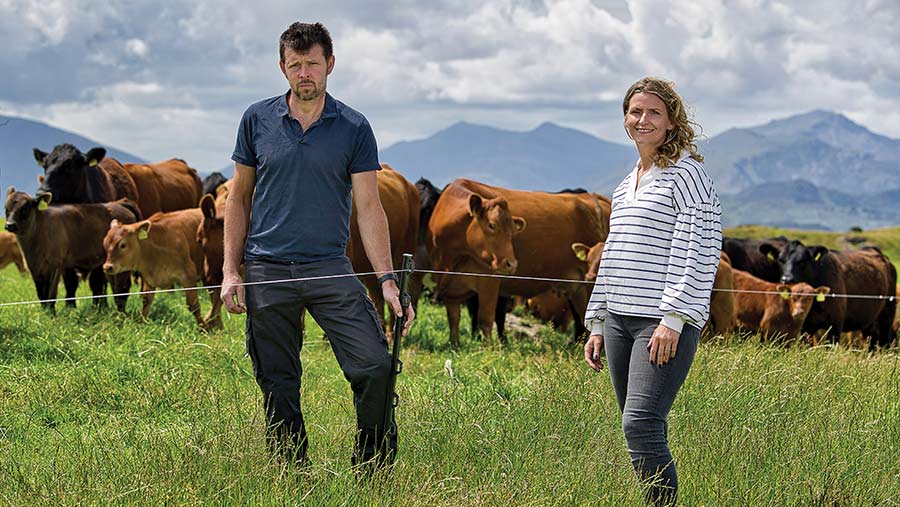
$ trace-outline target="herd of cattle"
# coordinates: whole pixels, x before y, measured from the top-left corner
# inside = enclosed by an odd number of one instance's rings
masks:
[[[44,172],[35,196],[9,188],[6,201],[6,230],[0,237],[0,268],[13,261],[22,272],[30,271],[39,300],[55,300],[60,276],[68,299],[74,297],[80,279],[86,279],[94,296],[105,296],[108,283],[116,294],[127,294],[134,279],[140,280],[142,292],[179,286],[192,290],[207,285],[212,306],[203,317],[197,290],[184,291],[188,307],[201,329],[222,327],[218,286],[222,281],[224,207],[230,183],[217,172],[201,182],[197,172],[178,158],[154,164],[121,164],[97,147],[85,153],[65,143],[48,154],[35,148],[34,155]],[[498,339],[505,340],[505,316],[513,304],[524,304],[533,314],[564,331],[573,322],[573,340],[584,336],[583,317],[597,271],[609,228],[610,200],[604,196],[579,189],[555,193],[509,190],[459,178],[440,190],[423,178],[413,184],[384,163],[378,175],[379,192],[389,225],[393,263],[399,267],[402,253],[415,252],[416,270],[410,282],[411,297],[417,303],[425,285],[422,278],[430,271],[433,297],[446,307],[451,344],[459,345],[460,308],[465,304],[471,316],[473,335],[491,336],[495,325]],[[832,341],[845,331],[859,331],[874,346],[890,346],[896,337],[896,272],[890,260],[875,247],[839,252],[780,237],[762,241],[725,238],[706,333],[724,334],[738,327],[758,331],[772,339],[825,332]],[[354,208],[347,252],[357,274],[373,271],[361,242]],[[384,306],[374,276],[360,276],[379,310]],[[147,318],[154,295],[143,294],[142,316]],[[115,297],[116,308],[124,311],[127,295]],[[106,305],[106,297],[97,297],[95,305]],[[464,276],[459,273],[514,276]],[[53,301],[41,303],[53,312]]]

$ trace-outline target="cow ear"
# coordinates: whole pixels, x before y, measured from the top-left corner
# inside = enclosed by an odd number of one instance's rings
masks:
[[[97,165],[106,155],[106,150],[101,147],[94,147],[88,151],[85,155],[86,160],[88,161],[88,165],[92,167]]]
[[[52,199],[52,193],[48,192],[44,192],[37,196],[38,206],[38,210],[42,211],[47,210]]]
[[[776,292],[780,293],[781,298],[785,300],[789,299],[790,295],[790,286],[784,284],[780,284],[776,286]]]
[[[514,227],[514,231],[513,234],[521,233],[525,229],[526,225],[526,220],[521,217],[513,217],[512,219]]]
[[[469,214],[474,217],[483,215],[484,210],[484,206],[483,199],[480,195],[476,194],[471,194],[469,198]]]
[[[112,219],[109,225],[109,230],[111,230],[120,226],[120,223],[116,218]]]
[[[812,248],[812,256],[814,261],[817,262],[826,254],[828,253],[828,249],[822,246],[817,246]]]
[[[204,194],[200,201],[199,206],[205,218],[211,220],[215,219],[216,215],[215,206],[214,200],[211,194]]]
[[[580,261],[587,262],[588,256],[589,248],[586,244],[576,242],[571,245],[571,247],[576,256]]]
[[[149,236],[149,231],[151,227],[151,222],[148,220],[144,220],[139,224],[137,230],[139,240],[146,240]]]
[[[39,186],[42,185],[43,185],[45,179],[44,175],[40,174],[38,174],[37,177],[38,183],[39,181]]]
[[[817,293],[816,300],[818,302],[824,302],[825,300],[825,296],[830,293],[830,287],[825,286],[821,286],[815,289]]]
[[[47,155],[47,153],[42,151],[39,149],[35,147],[33,150],[34,157],[39,166],[43,166],[44,161]]]
[[[776,262],[779,254],[779,249],[770,243],[761,243],[758,248],[761,253],[771,262]]]
[[[11,195],[16,192],[16,190],[14,186],[10,186],[8,189],[7,194],[7,196]]]

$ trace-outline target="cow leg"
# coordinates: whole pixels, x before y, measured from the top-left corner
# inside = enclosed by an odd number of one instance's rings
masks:
[[[51,313],[55,313],[55,306],[58,295],[58,290],[60,275],[59,270],[53,270],[49,276],[47,282],[46,299],[50,300],[49,304],[51,309]]]
[[[492,330],[496,316],[500,286],[499,282],[490,280],[479,287],[478,327],[485,340],[489,342],[492,338]]]
[[[131,285],[131,272],[125,272],[111,277],[109,281],[113,291],[116,294],[123,294],[114,296],[115,305],[119,312],[124,312],[125,311],[128,295]]]
[[[584,341],[584,337],[588,334],[588,330],[584,327],[584,317],[589,299],[589,290],[583,286],[579,286],[575,291],[567,290],[569,307],[574,321],[573,328],[573,334],[568,345],[573,345]]]
[[[449,341],[451,346],[455,348],[460,346],[459,336],[460,310],[460,303],[455,303],[445,302],[445,306],[447,314],[449,330]]]
[[[24,257],[20,254],[15,256],[14,261],[17,268],[22,275],[29,273],[24,260]]]
[[[496,323],[498,339],[502,343],[507,343],[507,338],[505,332],[505,318],[508,311],[512,304],[512,297],[502,297],[498,296],[496,306],[494,313],[494,322]]]
[[[63,271],[63,282],[65,289],[66,298],[65,305],[67,307],[76,308],[76,301],[73,299],[76,295],[79,282],[79,277],[77,271],[73,268],[65,268]]]
[[[46,300],[51,299],[49,295],[50,279],[50,275],[37,275],[33,273],[32,278],[36,291],[38,299],[42,301],[41,306],[47,311],[51,313],[55,313],[55,303]]]
[[[896,300],[892,301],[888,300],[877,318],[876,326],[873,326],[876,335],[870,343],[870,349],[877,340],[877,345],[885,348],[890,346],[896,338],[892,329],[897,304]]]
[[[477,292],[476,294],[468,298],[465,302],[468,314],[470,318],[471,336],[474,340],[480,336],[477,330],[479,299]]]
[[[202,330],[206,330],[207,328],[206,324],[201,314],[201,307],[198,294],[197,285],[184,285],[185,299],[189,310]]]
[[[221,290],[219,287],[207,289],[209,297],[211,303],[211,307],[208,313],[204,318],[205,325],[210,329],[219,329],[223,328],[223,325],[221,317],[221,312],[222,302],[220,294]]]
[[[94,297],[93,302],[94,305],[100,307],[107,307],[106,289],[107,281],[106,275],[101,267],[97,267],[89,273],[89,285]]]
[[[155,294],[154,292],[150,292],[154,289],[148,285],[146,281],[142,281],[141,291],[145,293],[142,296],[142,305],[141,314],[142,318],[146,319],[148,317],[150,310]]]

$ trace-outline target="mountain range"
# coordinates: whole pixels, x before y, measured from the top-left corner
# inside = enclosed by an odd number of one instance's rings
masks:
[[[852,227],[873,228],[900,224],[900,158],[900,140],[878,135],[840,114],[818,110],[747,128],[733,128],[700,142],[699,148],[705,159],[705,166],[715,182],[723,205],[723,225],[754,224],[822,230],[846,230]],[[399,142],[380,151],[379,157],[414,182],[422,176],[440,187],[461,176],[504,187],[552,191],[580,187],[608,195],[633,166],[637,156],[634,147],[605,141],[582,131],[546,122],[529,131],[510,131],[461,121],[424,139]],[[47,150],[60,143],[69,142],[84,150],[102,143],[36,121],[0,116],[0,189],[12,185],[33,192],[39,170],[32,157],[32,146]],[[127,162],[142,162],[141,157],[105,145],[110,155]],[[230,163],[222,172],[231,175]]]

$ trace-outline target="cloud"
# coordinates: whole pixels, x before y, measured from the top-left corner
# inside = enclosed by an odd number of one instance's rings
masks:
[[[177,2],[118,0],[0,0],[0,65],[6,72],[0,95],[4,110],[53,121],[150,158],[178,155],[212,166],[228,160],[237,121],[246,105],[286,89],[277,67],[277,36],[295,19],[324,22],[334,37],[337,68],[328,80],[332,94],[368,115],[382,146],[401,139],[424,136],[461,119],[526,130],[545,120],[580,128],[622,143],[620,97],[633,81],[648,74],[674,79],[709,134],[815,108],[841,111],[879,132],[900,138],[897,101],[900,96],[900,42],[894,30],[900,23],[900,5],[890,0],[824,0],[815,4],[769,0],[695,0],[689,3],[660,0],[441,0],[424,4],[411,0],[391,2],[365,0],[296,2],[284,0],[203,0]]]

